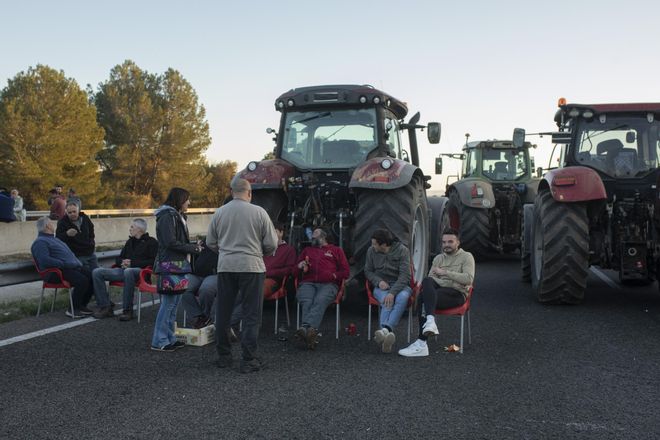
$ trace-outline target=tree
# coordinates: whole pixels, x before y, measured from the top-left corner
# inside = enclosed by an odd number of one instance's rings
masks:
[[[102,195],[98,165],[95,158],[103,145],[103,131],[96,122],[96,110],[89,101],[86,93],[73,79],[65,77],[64,73],[43,65],[38,65],[16,75],[0,93],[0,167],[3,171],[3,185],[17,187],[28,201],[38,209],[47,209],[47,193],[55,184],[60,183],[66,187],[74,187],[86,207],[94,207]]]
[[[224,161],[217,164],[207,165],[206,170],[207,174],[210,178],[207,185],[202,194],[195,195],[194,193],[190,196],[195,200],[200,200],[195,205],[210,207],[217,207],[221,206],[230,193],[229,187],[232,179],[237,171],[237,163],[232,161]]]
[[[169,69],[162,75],[151,74],[139,68],[134,62],[128,60],[112,69],[109,80],[99,85],[99,90],[94,99],[97,109],[98,122],[106,130],[105,147],[99,156],[99,160],[104,170],[103,179],[119,197],[123,194],[136,197],[148,196],[157,201],[163,201],[172,186],[181,186],[195,192],[190,186],[194,182],[196,188],[205,188],[210,178],[205,170],[206,162],[204,154],[211,141],[204,107],[198,103],[198,98],[192,86],[175,70]]]

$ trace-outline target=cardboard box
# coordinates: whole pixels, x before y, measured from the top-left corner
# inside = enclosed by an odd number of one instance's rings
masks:
[[[215,341],[215,326],[212,324],[201,329],[183,328],[175,327],[175,335],[178,340],[188,345],[199,346],[209,345]]]

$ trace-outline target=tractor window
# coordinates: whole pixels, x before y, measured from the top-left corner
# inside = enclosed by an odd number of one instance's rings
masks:
[[[320,168],[345,168],[354,167],[366,159],[367,154],[377,146],[376,133],[376,114],[375,109],[355,109],[351,110],[316,111],[306,112],[290,112],[286,114],[283,142],[281,157],[295,166],[303,169]]]
[[[658,157],[660,153],[658,135],[660,127],[660,123],[656,121],[650,123],[644,118],[609,117],[604,124],[597,120],[587,121],[581,121],[577,127],[577,147],[575,151],[575,158],[579,165],[589,166],[606,174],[618,178],[631,178],[648,173],[652,169],[658,167]]]
[[[477,172],[477,154],[475,150],[468,150],[467,154],[468,156],[465,162],[464,177],[467,177],[473,175]]]
[[[485,148],[482,150],[483,160],[483,175],[491,179],[498,181],[506,181],[517,180],[527,174],[527,150]]]
[[[386,144],[389,155],[396,158],[401,158],[401,153],[399,125],[397,120],[393,118],[386,117],[383,124],[386,140]]]

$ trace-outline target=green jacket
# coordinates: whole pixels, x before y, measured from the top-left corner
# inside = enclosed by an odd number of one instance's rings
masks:
[[[367,251],[365,266],[365,275],[369,281],[374,287],[378,287],[379,281],[386,281],[390,286],[389,292],[395,295],[405,288],[410,286],[411,274],[411,264],[410,255],[406,246],[397,241],[392,244],[388,253],[377,253],[371,245]]]
[[[475,266],[475,262],[472,254],[459,248],[454,254],[448,255],[444,253],[438,254],[434,259],[431,267],[429,271],[429,277],[433,278],[436,283],[441,286],[453,288],[467,295],[468,289],[474,283]],[[446,276],[437,276],[432,273],[433,268],[442,268],[448,271]]]

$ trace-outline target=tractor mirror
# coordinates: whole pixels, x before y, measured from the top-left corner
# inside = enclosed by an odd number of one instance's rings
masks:
[[[442,174],[442,159],[441,157],[437,157],[435,161],[435,174],[437,175]]]
[[[429,122],[427,125],[427,135],[429,143],[434,144],[439,143],[441,135],[441,127],[440,123],[436,122]]]
[[[570,144],[571,140],[571,133],[569,132],[553,132],[555,133],[551,133],[552,141],[553,144]]]
[[[630,143],[628,144],[634,143],[636,139],[636,135],[635,131],[628,131],[626,134],[626,143]]]
[[[515,148],[519,149],[523,148],[525,140],[525,129],[521,128],[514,128],[512,140]]]

